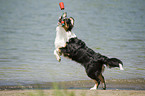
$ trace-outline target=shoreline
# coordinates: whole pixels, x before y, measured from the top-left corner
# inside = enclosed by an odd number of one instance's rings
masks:
[[[76,81],[69,81],[53,82],[48,82],[41,84],[32,84],[20,85],[6,86],[8,85],[2,86],[0,86],[0,90],[23,90],[38,89],[54,89],[54,86],[57,85],[59,89],[71,89],[69,90],[78,89],[89,90],[90,88],[94,86],[94,82],[91,80],[80,80]],[[106,80],[106,86],[107,90],[145,90],[145,80],[143,79],[113,79],[111,80]],[[101,90],[102,88],[101,83],[98,89]]]

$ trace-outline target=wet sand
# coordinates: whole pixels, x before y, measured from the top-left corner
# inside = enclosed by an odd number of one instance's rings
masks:
[[[94,86],[94,82],[91,80],[80,80],[78,81],[71,81],[55,82],[49,82],[41,84],[37,84],[21,85],[5,86],[0,86],[0,90],[16,90],[31,89],[53,89],[54,86],[52,85],[56,85],[61,89],[88,89]],[[107,90],[145,90],[145,80],[143,79],[120,79],[122,80],[118,79],[114,79],[110,80],[106,80],[106,84]],[[99,89],[103,89],[100,87],[102,87],[100,83]]]
[[[42,84],[37,84],[13,86],[0,86],[0,96],[40,96],[57,96],[53,94],[55,94],[56,90],[53,88],[57,85],[58,88],[61,93],[66,93],[75,94],[70,96],[144,96],[145,92],[145,80],[143,79],[132,79],[130,80],[106,80],[107,88],[107,90],[102,90],[101,85],[100,86],[98,90],[89,90],[94,84],[94,82],[90,80],[72,81],[58,82],[52,83],[54,82],[49,82]],[[40,90],[42,91],[39,91]]]

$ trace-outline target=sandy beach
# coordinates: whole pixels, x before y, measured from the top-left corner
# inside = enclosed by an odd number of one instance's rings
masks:
[[[79,89],[81,90],[77,89],[72,90],[68,89],[70,90],[60,90],[61,93],[60,94],[60,96],[62,96],[61,94],[64,94],[63,96],[67,96],[65,94],[71,94],[73,94],[68,96],[143,96],[145,95],[145,91],[143,90],[85,90]],[[0,91],[0,96],[59,96],[59,95],[55,95],[55,92],[57,91],[53,90],[10,90],[12,91],[8,90],[10,91]]]

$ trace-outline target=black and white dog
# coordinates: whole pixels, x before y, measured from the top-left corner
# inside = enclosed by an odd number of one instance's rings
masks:
[[[68,18],[66,17],[66,13],[64,13],[59,20],[57,28],[56,26],[56,31],[55,46],[54,55],[55,55],[57,60],[60,62],[61,60],[60,56],[62,55],[71,59],[79,63],[85,67],[86,72],[88,76],[89,77],[95,81],[95,83],[94,87],[89,90],[92,90],[97,89],[100,83],[100,81],[103,85],[103,88],[105,91],[106,87],[105,80],[102,74],[102,71],[103,73],[105,67],[104,65],[108,66],[109,68],[114,67],[120,67],[120,70],[124,70],[122,66],[124,66],[123,65],[122,61],[116,58],[109,58],[100,54],[101,53],[97,53],[91,49],[86,46],[85,42],[84,42],[76,37],[76,35],[72,32],[71,31],[74,25],[74,19],[72,17]]]

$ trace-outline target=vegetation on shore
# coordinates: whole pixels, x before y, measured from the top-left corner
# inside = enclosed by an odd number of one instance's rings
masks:
[[[44,94],[46,93],[42,90],[36,90],[38,91],[31,93],[33,92],[29,93],[29,96],[76,96],[74,91],[67,91],[67,89],[61,90],[55,82],[53,85],[53,90],[54,90],[51,95],[49,94]],[[85,93],[81,93],[81,95],[79,96],[86,96]]]

